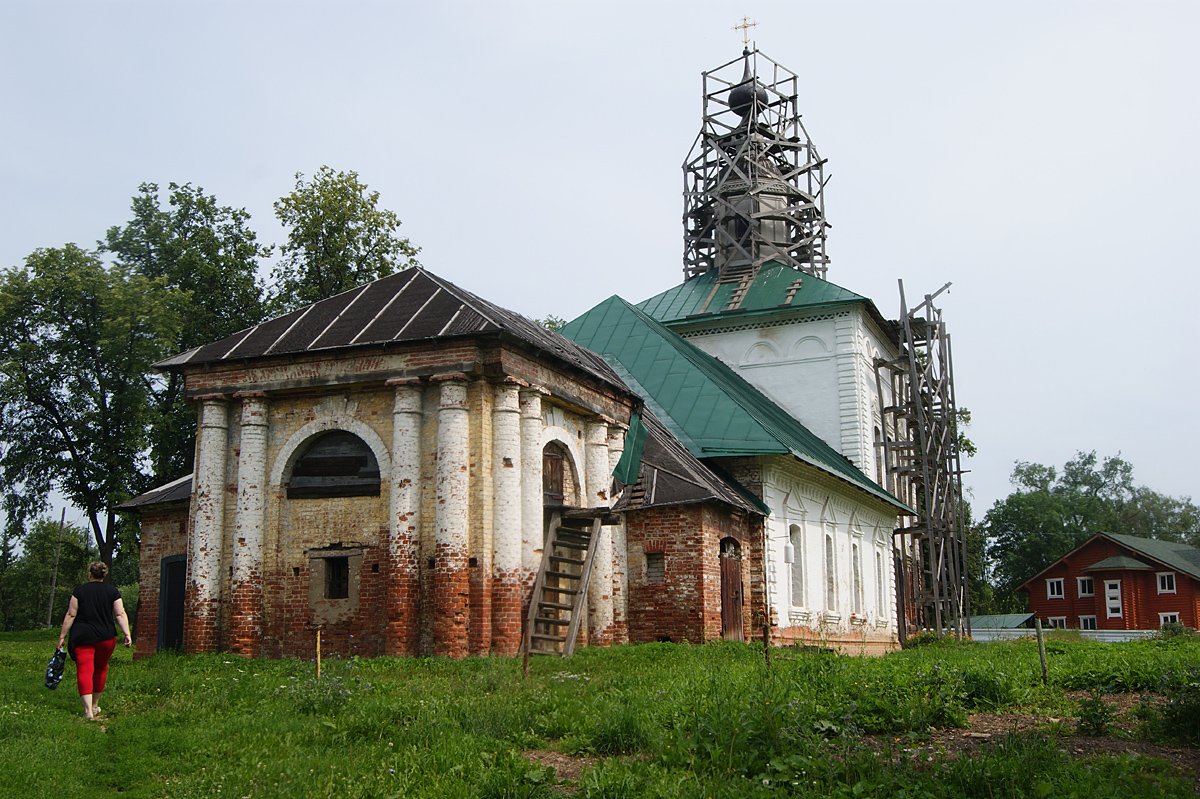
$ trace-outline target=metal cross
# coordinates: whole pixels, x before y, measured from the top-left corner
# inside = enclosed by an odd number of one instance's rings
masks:
[[[733,27],[733,30],[742,30],[743,46],[748,48],[749,40],[748,32],[750,28],[755,27],[759,24],[755,21],[750,21],[747,16],[743,16],[741,24]]]

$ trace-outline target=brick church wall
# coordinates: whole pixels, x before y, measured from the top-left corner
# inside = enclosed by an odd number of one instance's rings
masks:
[[[761,569],[754,565],[757,552],[761,563],[761,548],[755,545],[754,525],[745,518],[733,515],[727,507],[714,503],[631,510],[627,515],[627,538],[629,553],[629,598],[628,625],[630,642],[668,641],[699,643],[722,638],[720,541],[726,537],[737,538],[742,550],[741,568],[743,592],[743,638],[751,638],[756,616],[753,582],[756,571],[761,577]],[[652,581],[648,572],[648,556],[662,555],[662,581]]]
[[[163,560],[168,557],[185,555],[187,550],[188,505],[184,503],[149,507],[140,517],[141,537],[139,559],[140,576],[137,618],[134,633],[135,641],[134,658],[140,658],[157,652],[159,636],[160,586]]]

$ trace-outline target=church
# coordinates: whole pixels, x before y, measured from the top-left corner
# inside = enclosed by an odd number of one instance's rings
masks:
[[[921,441],[944,441],[953,398],[928,389],[944,366],[917,343],[940,341],[902,304],[901,322],[887,320],[871,300],[827,281],[824,162],[799,121],[797,76],[755,49],[705,74],[702,129],[685,164],[683,283],[637,302],[612,295],[555,333],[420,266],[402,271],[161,362],[157,368],[180,375],[198,414],[195,472],[119,506],[141,518],[141,588],[136,653],[228,651],[252,657],[311,657],[318,631],[326,651],[346,656],[570,654],[577,646],[656,641],[767,640],[877,653],[894,647],[917,625],[945,627],[966,608],[958,540],[936,533],[940,500],[955,497],[956,453],[940,453],[941,471],[920,460]]]

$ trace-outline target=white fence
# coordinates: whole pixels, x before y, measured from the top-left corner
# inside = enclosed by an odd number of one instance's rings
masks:
[[[1077,631],[1082,638],[1104,642],[1120,642],[1148,638],[1153,636],[1158,632],[1153,630],[1088,630]],[[982,642],[1000,640],[1011,640],[1035,636],[1035,630],[1031,628],[973,628],[970,635],[973,640]],[[1051,632],[1048,627],[1045,632]]]

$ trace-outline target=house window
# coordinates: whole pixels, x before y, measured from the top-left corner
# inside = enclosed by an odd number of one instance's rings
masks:
[[[1067,625],[1065,616],[1057,616],[1055,617],[1048,617],[1047,621],[1048,623],[1048,627],[1052,629],[1065,629]]]
[[[834,558],[834,544],[832,535],[827,534],[825,537],[825,577],[826,599],[826,610],[836,610],[836,576]]]
[[[349,597],[349,556],[329,557],[320,559],[324,562],[325,574],[324,586],[325,584],[324,599],[345,599]]]
[[[1175,572],[1158,572],[1157,575],[1158,594],[1172,593],[1176,593]]]
[[[862,602],[862,576],[860,546],[856,543],[852,543],[851,550],[852,564],[852,613],[859,614],[863,613]]]
[[[664,553],[658,552],[650,552],[645,554],[646,562],[646,581],[650,584],[660,584],[664,582],[665,576],[665,557]]]
[[[789,539],[793,552],[793,561],[791,565],[791,605],[796,608],[805,606],[804,581],[803,534],[800,526],[792,524],[789,528]]]
[[[1159,613],[1160,625],[1161,626],[1168,624],[1179,624],[1180,616],[1178,612],[1163,612]]]
[[[1094,578],[1090,577],[1077,577],[1077,581],[1078,597],[1090,597],[1094,596]]]
[[[1105,585],[1106,611],[1108,618],[1118,618],[1122,616],[1123,612],[1121,594],[1121,580],[1106,580]]]
[[[1050,578],[1046,580],[1047,590],[1047,599],[1063,599],[1065,595],[1064,588],[1064,578]]]
[[[1095,615],[1084,615],[1079,617],[1079,630],[1097,630],[1097,621]]]

